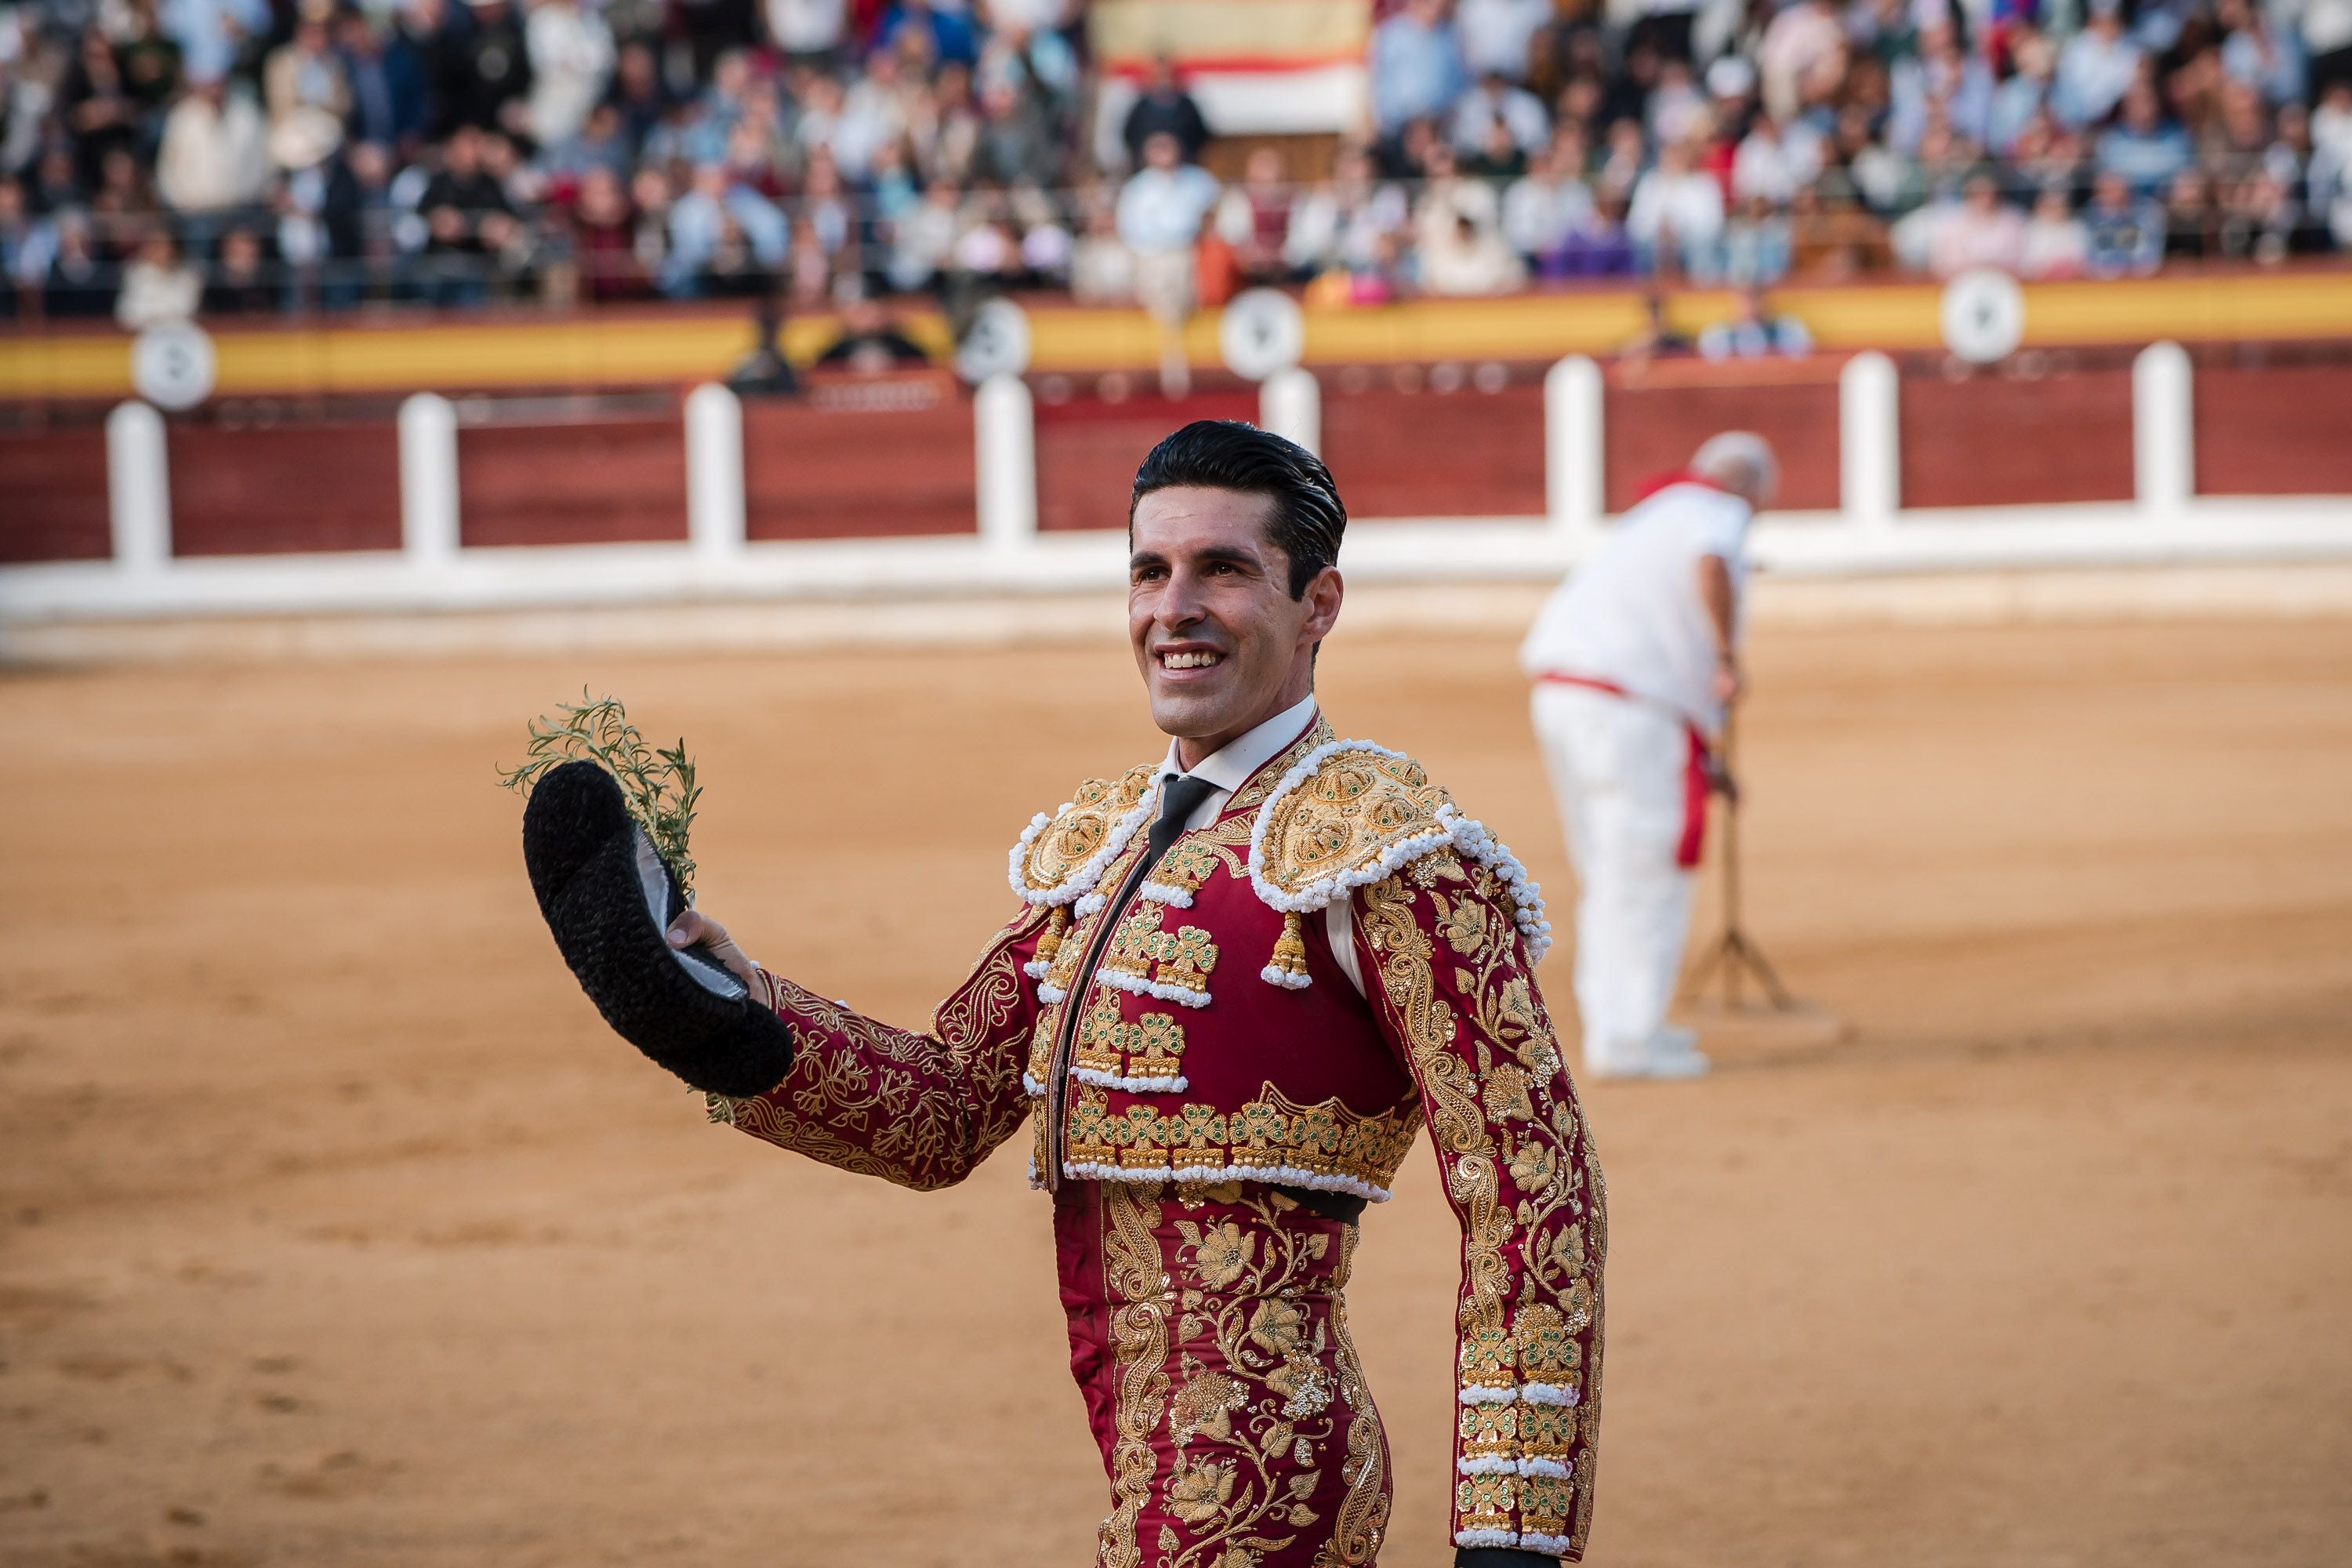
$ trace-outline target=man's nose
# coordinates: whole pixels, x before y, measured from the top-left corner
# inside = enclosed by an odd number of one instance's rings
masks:
[[[1155,617],[1162,626],[1174,629],[1185,628],[1202,619],[1204,612],[1200,591],[1201,584],[1197,575],[1182,569],[1171,572],[1159,602]]]

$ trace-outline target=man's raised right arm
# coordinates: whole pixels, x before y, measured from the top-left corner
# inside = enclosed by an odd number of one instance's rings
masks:
[[[673,944],[706,946],[766,1000],[796,1039],[792,1070],[775,1088],[751,1097],[709,1096],[712,1119],[838,1168],[919,1190],[934,1190],[961,1181],[1020,1126],[1030,1103],[1019,1080],[1036,1010],[1034,988],[1022,984],[1022,973],[1048,921],[1046,910],[1027,907],[990,942],[962,983],[939,1005],[928,1032],[899,1029],[862,1016],[752,963],[716,922],[689,910],[670,928]]]

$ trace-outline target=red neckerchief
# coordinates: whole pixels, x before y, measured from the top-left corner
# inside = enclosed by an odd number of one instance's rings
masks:
[[[1707,477],[1686,469],[1670,471],[1654,476],[1645,481],[1638,488],[1633,499],[1636,504],[1647,500],[1664,489],[1676,484],[1693,484],[1727,494],[1722,485]]]

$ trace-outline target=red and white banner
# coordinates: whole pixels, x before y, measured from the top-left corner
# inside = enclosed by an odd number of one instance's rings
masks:
[[[1095,0],[1087,13],[1094,58],[1108,78],[1131,87],[1144,79],[1156,58],[1171,58],[1216,134],[1352,132],[1367,119],[1366,58],[1372,22],[1372,0]]]

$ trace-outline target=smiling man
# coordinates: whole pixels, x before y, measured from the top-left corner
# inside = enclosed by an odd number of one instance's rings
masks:
[[[1509,853],[1399,752],[1335,736],[1313,698],[1316,655],[1342,607],[1337,557],[1346,515],[1328,470],[1305,449],[1242,423],[1195,422],[1161,442],[1137,473],[1130,505],[1130,637],[1155,723],[1172,739],[1164,758],[1081,785],[1022,834],[1009,858],[1018,910],[921,1034],[877,1024],[759,966],[707,915],[682,915],[669,939],[714,951],[787,1026],[798,1048],[789,1076],[764,1094],[709,1096],[713,1119],[844,1169],[927,1190],[960,1182],[1029,1120],[1032,1184],[1049,1194],[1073,1366],[1111,1484],[1100,1568],[1323,1568],[1374,1563],[1387,1535],[1391,1485],[1385,1436],[1349,1335],[1344,1293],[1364,1205],[1383,1201],[1424,1120],[1463,1234],[1450,1535],[1459,1563],[1497,1567],[1580,1556],[1592,1509],[1599,1408],[1605,1195],[1583,1119],[1532,973],[1549,940],[1538,893]]]

